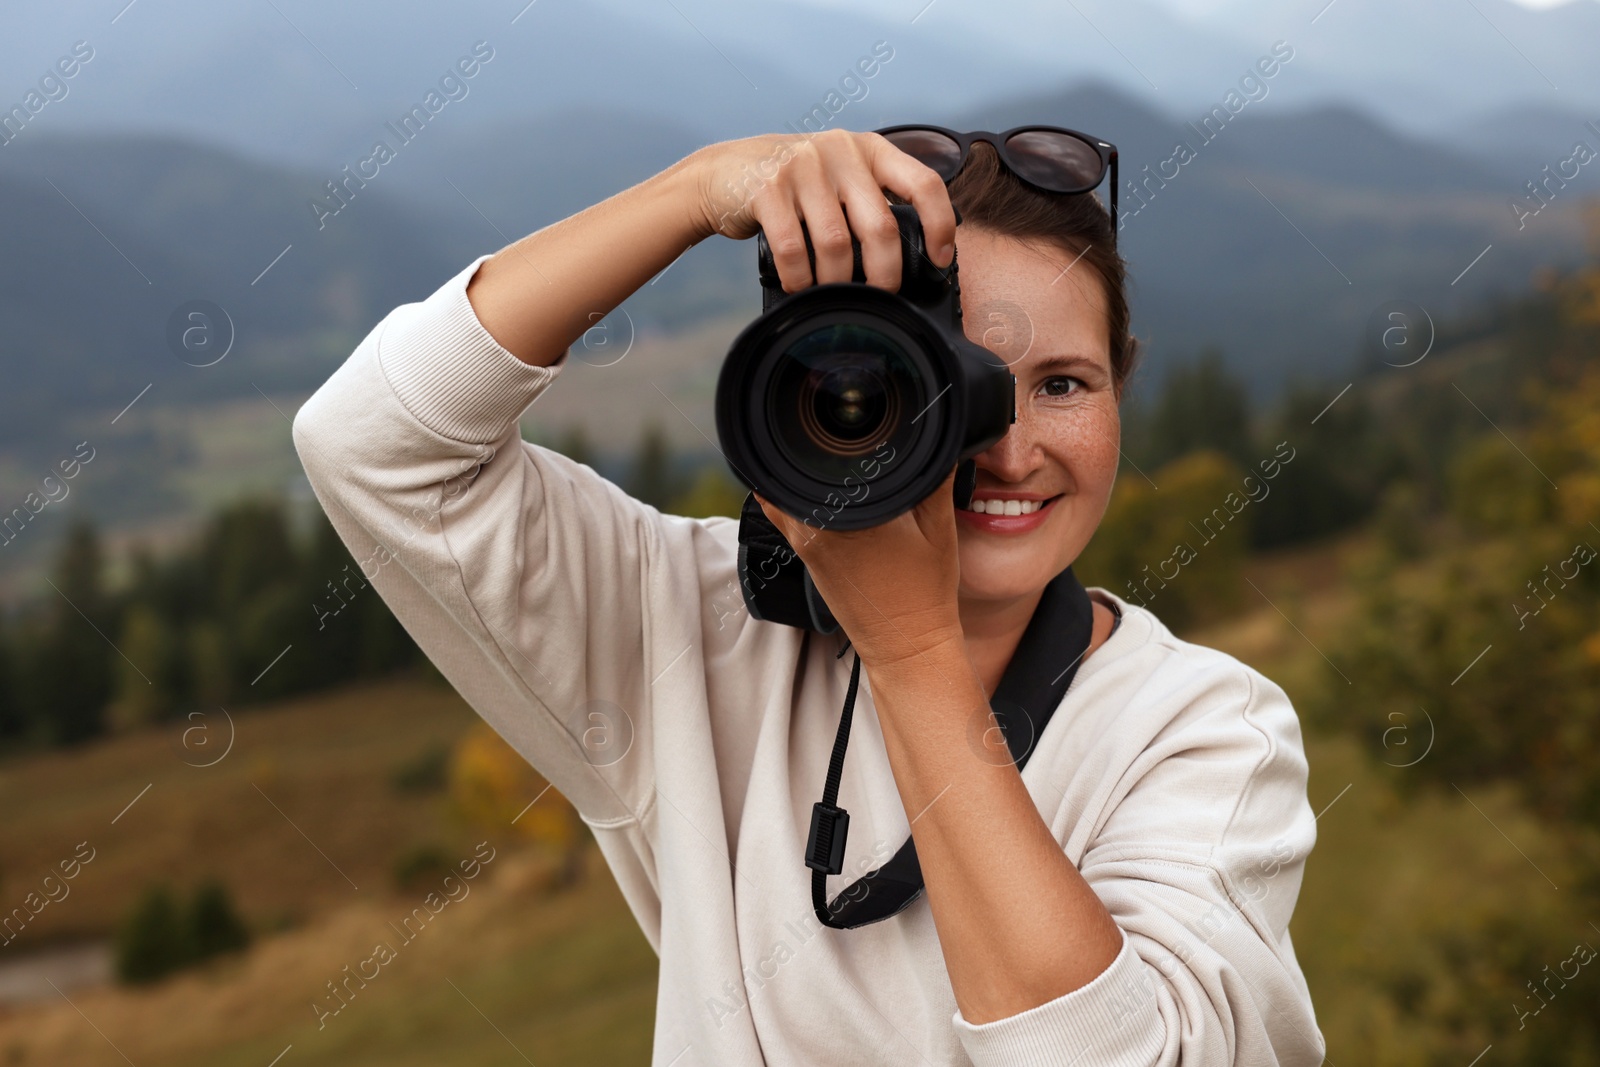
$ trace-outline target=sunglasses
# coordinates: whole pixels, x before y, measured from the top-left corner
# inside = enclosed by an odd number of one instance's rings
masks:
[[[875,131],[907,154],[927,165],[948,183],[963,169],[972,144],[981,140],[992,145],[1004,166],[1027,184],[1048,192],[1071,194],[1091,192],[1110,174],[1110,211],[1114,241],[1117,221],[1117,146],[1087,134],[1062,127],[1039,125],[1018,126],[1002,133],[979,131],[963,133],[932,125],[908,124],[882,128]]]

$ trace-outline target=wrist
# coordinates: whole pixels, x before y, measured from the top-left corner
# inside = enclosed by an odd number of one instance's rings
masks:
[[[968,669],[964,634],[958,624],[924,631],[914,636],[896,633],[888,640],[868,644],[865,648],[853,645],[861,656],[864,668],[868,669],[875,680],[893,683],[931,679],[942,685],[953,668]]]
[[[685,239],[689,246],[697,244],[719,232],[710,210],[710,202],[707,192],[707,157],[715,145],[707,145],[693,151],[656,175],[673,201],[680,207]]]

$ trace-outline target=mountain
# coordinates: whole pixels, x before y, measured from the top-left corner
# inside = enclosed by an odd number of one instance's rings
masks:
[[[438,115],[441,127],[488,126],[585,105],[652,116],[705,131],[702,141],[784,127],[824,100],[877,41],[887,42],[895,57],[876,75],[848,91],[852,112],[870,115],[880,100],[918,101],[938,111],[1060,77],[1051,60],[1022,62],[1003,51],[972,52],[961,38],[895,14],[876,17],[841,11],[822,16],[805,4],[728,5],[716,0],[676,0],[672,4],[583,3],[399,0],[383,5],[325,5],[299,0],[262,5],[214,5],[195,0],[131,7],[112,23],[97,4],[66,0],[12,11],[0,47],[0,69],[17,72],[9,106],[77,40],[86,40],[95,54],[67,84],[69,95],[41,110],[22,135],[130,129],[168,131],[268,160],[333,169],[443,81],[480,41],[482,60]]]
[[[269,161],[334,170],[443,80],[478,45],[491,54],[438,118],[449,129],[496,125],[584,105],[648,116],[701,130],[702,141],[785,127],[837,89],[855,61],[882,40],[895,59],[849,94],[849,124],[868,129],[890,111],[937,117],[1052,85],[1107,84],[1173,116],[1194,117],[1224,97],[1280,39],[1296,50],[1297,60],[1272,87],[1277,106],[1356,105],[1409,134],[1435,137],[1495,107],[1538,106],[1600,114],[1600,70],[1591,53],[1600,35],[1600,4],[1584,0],[1537,12],[1507,0],[1414,0],[1399,5],[1380,0],[1231,0],[1203,14],[1180,14],[1153,0],[995,0],[978,6],[941,0],[772,0],[755,6],[730,0],[680,0],[660,5],[604,0],[584,4],[401,0],[378,7],[279,0],[267,5],[212,5],[193,0],[131,6],[108,15],[100,3],[64,0],[13,10],[0,43],[0,68],[14,73],[0,105],[9,110],[80,40],[95,54],[22,132],[166,131]]]
[[[1435,136],[1490,109],[1512,106],[1566,107],[1592,116],[1600,111],[1600,64],[1594,63],[1594,46],[1600,39],[1600,2],[1580,0],[1536,11],[1510,0],[1296,0],[1234,0],[1185,14],[1149,0],[1005,0],[977,5],[939,1],[917,23],[967,42],[973,53],[1000,51],[1020,64],[1049,63],[1059,79],[1103,80],[1170,114],[1181,115],[1220,99],[1277,40],[1294,47],[1298,58],[1271,91],[1292,109],[1333,103],[1357,107],[1414,136]],[[889,18],[910,6],[899,0],[852,0],[850,11]],[[837,0],[817,4],[831,15],[843,5]]]
[[[319,168],[270,161],[166,134],[68,135],[41,130],[0,149],[0,194],[12,208],[0,217],[0,381],[7,399],[0,440],[0,506],[16,503],[30,478],[86,437],[109,442],[84,501],[109,518],[176,514],[256,484],[280,484],[295,471],[283,419],[392,307],[423,297],[473,259],[647,177],[712,139],[696,121],[588,104],[489,124],[427,127],[363,184],[346,185],[342,204],[327,191],[365,156],[356,140]],[[1263,400],[1291,379],[1345,375],[1374,315],[1391,301],[1408,298],[1444,319],[1525,287],[1538,266],[1572,263],[1581,253],[1578,194],[1596,183],[1590,173],[1520,230],[1508,206],[1514,162],[1468,146],[1414,137],[1350,106],[1289,107],[1270,94],[1202,133],[1191,116],[1164,113],[1105,83],[1005,98],[948,118],[957,127],[999,129],[1031,121],[1064,123],[1117,142],[1134,330],[1147,349],[1136,391],[1154,385],[1174,362],[1217,344]],[[709,395],[728,335],[759,312],[753,243],[708,239],[623,303],[607,335],[638,342],[625,390],[576,365],[565,405],[555,393],[533,413],[546,430],[587,421],[603,452],[627,453],[640,424],[654,418],[671,427],[678,446],[708,451]],[[194,299],[223,307],[236,333],[229,355],[212,366],[187,366],[167,337],[175,312]],[[926,117],[916,108],[870,97],[880,111],[862,126]],[[620,430],[601,415],[622,407],[633,420]]]
[[[1157,113],[1115,91],[1099,87],[1004,101],[960,117],[962,126],[996,129],[1039,117],[1106,135],[1118,144],[1122,177],[1145,188],[1144,204],[1124,186],[1118,200],[1127,222],[1119,237],[1130,264],[1135,333],[1149,343],[1150,368],[1158,378],[1162,367],[1211,343],[1219,344],[1260,395],[1272,394],[1287,378],[1339,375],[1360,343],[1372,314],[1389,300],[1410,298],[1436,314],[1459,314],[1498,292],[1521,291],[1537,266],[1573,262],[1582,251],[1570,200],[1555,205],[1520,233],[1505,203],[1513,188],[1473,156],[1406,135],[1346,106],[1272,111],[1271,98],[1248,105],[1207,141],[1192,125]],[[1193,152],[1188,163],[1169,162],[1179,141]],[[1464,269],[1492,243],[1493,249],[1459,279]]]
[[[0,150],[0,187],[21,207],[0,221],[8,249],[0,370],[34,402],[29,410],[94,405],[116,410],[152,380],[177,399],[253,395],[253,389],[308,389],[387,309],[422,296],[472,258],[584,208],[660,170],[707,141],[699,126],[590,105],[493,125],[426,130],[341,205],[325,191],[362,157],[319,171],[273,165],[180,138],[137,135],[35,138]],[[1124,250],[1132,263],[1136,331],[1149,336],[1158,362],[1220,343],[1266,392],[1290,375],[1336,366],[1355,347],[1368,310],[1401,295],[1448,312],[1496,290],[1520,288],[1537,264],[1570,260],[1578,251],[1576,232],[1559,222],[1577,199],[1559,202],[1520,233],[1507,206],[1509,163],[1485,165],[1476,154],[1407,136],[1347,107],[1283,110],[1268,96],[1207,134],[1107,85],[1000,100],[950,120],[962,127],[1002,128],[1027,121],[1057,121],[1099,133],[1120,145]],[[755,314],[754,246],[715,238],[699,246],[624,305],[638,329],[671,332],[725,313]],[[240,356],[197,371],[168,352],[166,324],[175,307],[190,299],[211,299],[234,318]],[[11,441],[28,436],[25,418],[0,429]],[[1458,283],[1457,275],[1490,244],[1497,246]],[[1172,160],[1179,141],[1194,153],[1182,166]],[[883,121],[913,119],[911,108]]]
[[[1288,38],[1306,51],[1308,62],[1337,86],[1344,101],[1371,109],[1411,132],[1422,133],[1454,125],[1490,108],[1539,104],[1600,111],[1600,65],[1594,62],[1595,43],[1600,40],[1600,4],[1586,0],[1535,10],[1509,0],[1407,0],[1402,4],[1383,0],[1311,0],[1288,7],[1279,0],[1236,0],[1205,19],[1205,24],[1260,28]]]
[[[348,347],[388,308],[425,295],[451,266],[431,222],[375,191],[352,204],[349,213],[319,233],[306,204],[317,183],[312,175],[265,167],[213,148],[168,138],[129,136],[66,139],[41,137],[22,149],[10,145],[0,158],[0,193],[12,207],[0,217],[0,238],[8,252],[0,269],[0,367],[10,398],[27,397],[16,418],[0,423],[0,442],[14,443],[33,434],[30,419],[51,420],[68,408],[122,407],[151,382],[172,400],[200,401],[250,391],[252,381],[267,389],[302,383],[318,371],[315,355]],[[185,302],[204,299],[223,307],[233,322],[236,340],[228,358],[204,368],[186,365],[168,344],[168,320]],[[251,355],[265,350],[273,354],[265,363]]]
[[[1600,152],[1600,107],[1587,113],[1567,106],[1526,105],[1496,107],[1441,130],[1438,135],[1441,143],[1457,146],[1464,151],[1481,154],[1484,164],[1499,173],[1520,193],[1523,183],[1540,176],[1544,164],[1555,164],[1572,156],[1574,144],[1581,141]]]

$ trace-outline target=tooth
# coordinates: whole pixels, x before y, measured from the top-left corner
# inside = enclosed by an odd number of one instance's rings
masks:
[[[1021,501],[1015,500],[1009,500],[1005,502],[1005,509],[1004,514],[1008,516],[1015,516],[1021,514]]]
[[[1030,514],[1038,510],[1038,502],[1034,501],[1022,501],[1021,514]]]

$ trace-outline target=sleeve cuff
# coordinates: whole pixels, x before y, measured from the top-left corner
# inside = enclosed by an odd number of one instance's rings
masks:
[[[487,255],[478,258],[423,301],[398,307],[386,321],[378,346],[378,359],[384,374],[401,402],[424,426],[446,438],[464,443],[483,444],[500,439],[567,365],[570,349],[548,368],[524,363],[499,344],[483,326],[467,298],[466,287]]]
[[[1087,985],[1048,1002],[1006,1018],[975,1025],[964,1020],[958,1011],[951,1021],[968,1056],[977,1067],[1031,1067],[1038,1064],[1106,1064],[1129,1065],[1154,1063],[1164,1045],[1164,1028],[1156,998],[1157,974],[1135,951],[1125,931],[1121,950],[1110,966]]]

